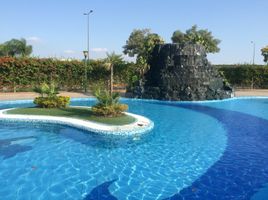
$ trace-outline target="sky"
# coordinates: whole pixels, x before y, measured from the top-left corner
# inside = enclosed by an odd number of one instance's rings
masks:
[[[196,24],[199,28],[206,29],[212,32],[213,36],[221,40],[219,53],[208,55],[209,61],[214,64],[235,64],[252,63],[253,59],[253,42],[256,46],[255,55],[255,63],[264,64],[260,49],[268,44],[268,28],[267,24],[268,14],[267,10],[268,6],[268,0],[150,0],[0,0],[0,44],[13,38],[26,38],[29,44],[33,45],[33,55],[40,57],[74,58],[83,59],[83,53],[81,52],[87,48],[87,24],[86,17],[83,13],[90,10],[94,10],[90,17],[90,58],[101,58],[106,56],[106,52],[115,52],[122,55],[122,47],[125,43],[133,29],[150,28],[152,32],[157,33],[164,39],[166,43],[170,43],[172,34],[176,30],[184,31]]]

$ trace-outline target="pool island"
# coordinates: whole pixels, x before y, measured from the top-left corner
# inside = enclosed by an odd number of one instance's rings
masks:
[[[142,116],[126,112],[122,116],[110,117],[97,116],[91,113],[91,107],[86,107],[80,106],[76,107],[59,108],[46,109],[34,107],[26,108],[16,108],[0,110],[0,120],[14,121],[33,122],[54,123],[59,124],[66,125],[88,131],[90,132],[106,134],[121,135],[125,135],[127,136],[141,134],[149,132],[154,126],[153,122],[147,118]]]

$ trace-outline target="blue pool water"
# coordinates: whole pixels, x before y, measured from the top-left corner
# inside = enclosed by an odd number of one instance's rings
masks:
[[[103,136],[60,125],[0,122],[0,199],[100,199],[144,200],[149,199],[250,199],[255,200],[268,199],[268,99],[259,99],[237,99],[225,101],[185,103],[135,100],[124,99],[123,102],[128,104],[131,112],[145,116],[154,121],[155,126],[152,132],[141,136],[139,140],[134,140],[130,137]],[[32,106],[31,101],[19,101],[17,102],[0,102],[0,109]],[[72,105],[93,105],[94,99],[88,99],[80,100],[72,100]]]

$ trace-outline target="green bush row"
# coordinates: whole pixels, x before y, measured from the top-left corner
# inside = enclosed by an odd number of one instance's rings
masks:
[[[227,65],[221,66],[216,66],[220,72],[231,85],[235,87],[248,88],[268,88],[268,67],[263,65],[253,65],[255,66],[249,65],[237,65],[231,66]]]
[[[62,90],[83,90],[85,66],[84,62],[78,60],[66,61],[57,60],[48,58],[44,59],[36,58],[24,58],[0,57],[0,92],[4,91],[31,90],[36,86],[44,82],[55,82]],[[215,65],[225,78],[232,86],[250,88],[248,87],[261,88],[268,88],[268,67],[263,65]],[[91,86],[97,83],[101,83],[108,86],[110,72],[104,60],[91,60],[87,66],[87,74],[88,80],[87,85]],[[138,80],[137,69],[136,64],[123,62],[122,63],[114,67],[114,75],[115,83],[131,85]]]
[[[31,90],[34,86],[39,84],[43,82],[49,82],[54,81],[61,89],[68,90],[79,90],[83,88],[84,80],[85,67],[85,63],[79,60],[65,61],[58,60],[46,58],[47,59],[31,58],[20,58],[4,57],[0,57],[0,92],[5,91],[27,89]],[[91,60],[87,66],[87,74],[88,80],[87,84],[90,85],[97,82],[100,82],[104,84],[108,84],[110,71],[105,64],[105,60]],[[114,73],[115,83],[128,83],[133,75],[135,68],[134,63],[123,63],[118,66],[114,66]]]

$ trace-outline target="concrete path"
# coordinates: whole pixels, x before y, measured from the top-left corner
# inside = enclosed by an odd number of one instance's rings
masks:
[[[238,89],[235,91],[235,95],[236,97],[251,96],[268,96],[268,89]]]
[[[14,92],[9,92],[7,93],[0,93],[0,100],[18,100],[29,99],[33,99],[38,96],[39,96],[39,94],[32,92],[20,92],[12,93]],[[73,98],[84,98],[91,97],[91,95],[89,94],[80,93],[76,92],[60,92],[60,95],[67,96],[69,96]]]
[[[10,92],[8,93],[0,93],[0,101],[3,100],[18,100],[29,99],[33,99],[38,96],[40,96],[36,93],[32,92],[20,92],[14,93]],[[268,96],[268,89],[237,89],[235,92],[235,97],[252,96]],[[87,94],[76,92],[60,92],[60,95],[69,96],[73,98],[85,98],[92,97],[91,94]]]

